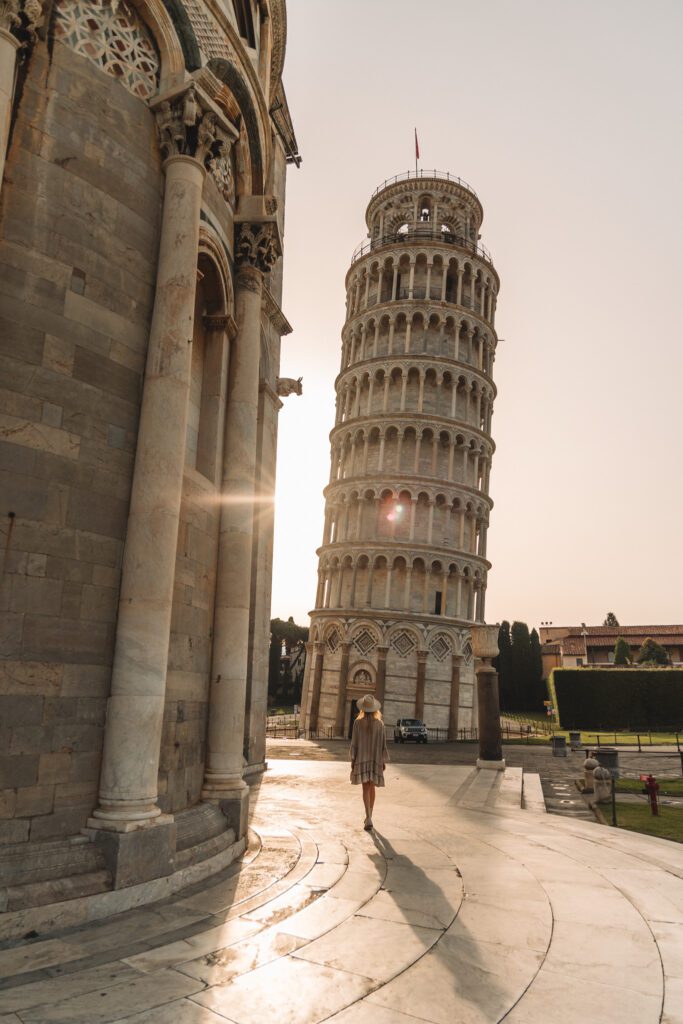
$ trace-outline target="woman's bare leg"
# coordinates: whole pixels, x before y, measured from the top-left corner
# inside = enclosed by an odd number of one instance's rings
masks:
[[[368,794],[369,816],[372,817],[372,813],[374,809],[375,800],[376,792],[376,787],[373,781],[367,783],[368,789]]]
[[[367,818],[371,817],[371,809],[369,789],[372,783],[366,782],[362,782],[362,789],[363,801],[366,815],[366,819]]]

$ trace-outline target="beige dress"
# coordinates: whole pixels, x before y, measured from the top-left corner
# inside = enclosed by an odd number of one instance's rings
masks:
[[[389,761],[386,743],[384,722],[369,716],[355,721],[353,727],[351,745],[351,754],[352,766],[350,778],[353,784],[360,784],[364,782],[372,782],[379,786],[385,786],[383,765]]]

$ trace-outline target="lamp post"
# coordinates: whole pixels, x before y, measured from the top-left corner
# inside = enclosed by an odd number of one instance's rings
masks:
[[[477,768],[481,769],[504,770],[505,764],[502,754],[502,740],[500,720],[500,707],[498,681],[498,675],[491,662],[499,654],[498,641],[499,625],[488,625],[480,624],[471,626],[473,655],[481,661],[476,670],[477,686],[479,749]]]
[[[588,633],[587,628],[585,622],[581,622],[582,630],[581,634],[584,640],[585,665],[588,666],[588,658],[587,639]]]

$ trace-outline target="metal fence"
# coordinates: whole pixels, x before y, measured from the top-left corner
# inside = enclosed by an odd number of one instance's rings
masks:
[[[624,734],[616,733],[598,733],[594,734],[588,733],[589,739],[593,737],[595,746],[608,745],[612,747],[621,746],[637,746],[639,753],[645,747],[654,745],[661,746],[670,746],[678,752],[682,753],[679,732],[674,733],[675,738],[671,740],[653,739],[652,734],[649,730],[648,732]]]

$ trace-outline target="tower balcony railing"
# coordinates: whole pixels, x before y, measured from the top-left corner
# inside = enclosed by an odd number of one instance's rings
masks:
[[[375,189],[371,197],[371,200],[386,188],[394,184],[412,179],[437,179],[452,182],[466,189],[478,200],[477,194],[470,184],[459,177],[447,172],[443,172],[436,170],[425,169],[414,171],[410,170],[396,175],[387,179]]]
[[[442,227],[425,223],[412,226],[406,229],[363,242],[356,248],[351,259],[351,265],[369,253],[387,246],[400,246],[430,241],[463,249],[493,266],[493,259],[491,253],[483,244],[470,241],[464,237],[443,229]]]

